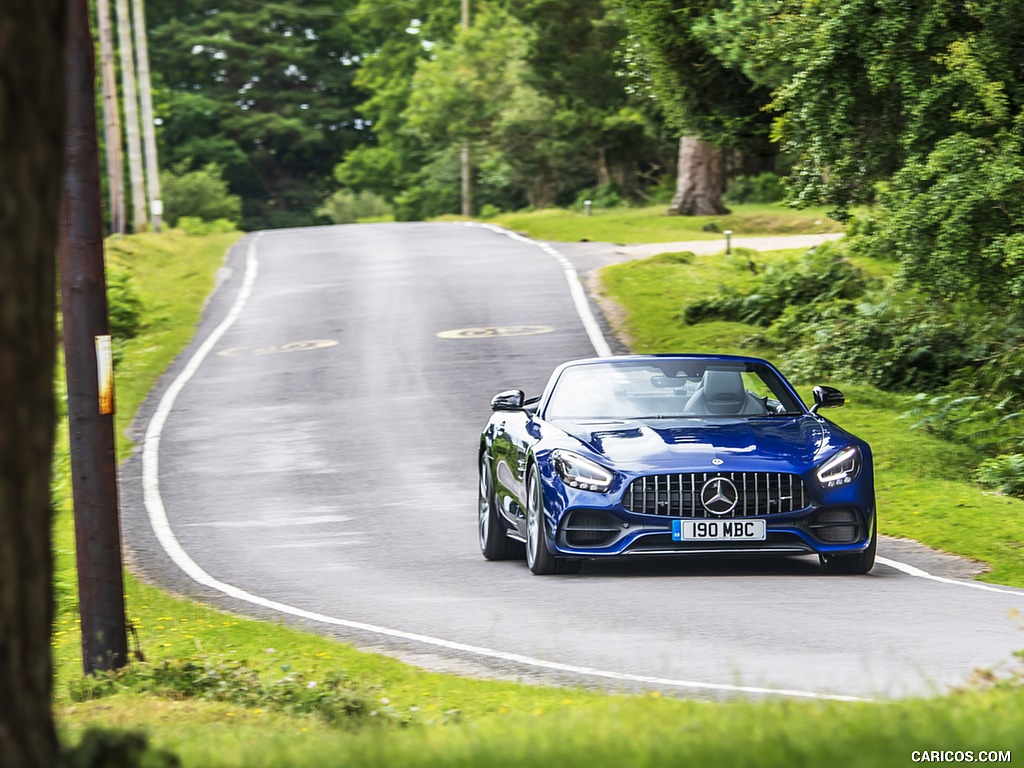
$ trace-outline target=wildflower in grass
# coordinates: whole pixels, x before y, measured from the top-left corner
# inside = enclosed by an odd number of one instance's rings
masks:
[[[307,685],[307,689],[312,689],[316,687],[318,682],[314,681],[310,681]]]

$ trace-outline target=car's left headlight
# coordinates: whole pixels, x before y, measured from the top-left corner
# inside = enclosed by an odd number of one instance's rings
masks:
[[[861,469],[862,463],[860,450],[855,445],[841,450],[821,465],[816,471],[816,475],[820,483],[827,488],[831,488],[850,483],[858,476]]]
[[[598,464],[575,453],[564,450],[556,450],[551,453],[555,469],[561,479],[569,486],[577,489],[601,492],[607,491],[613,481],[613,473]]]

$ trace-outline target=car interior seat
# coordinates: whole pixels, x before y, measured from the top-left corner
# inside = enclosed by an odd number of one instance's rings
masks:
[[[689,413],[701,415],[752,415],[765,413],[766,409],[762,400],[746,391],[740,372],[736,371],[708,369],[705,373],[701,388],[690,397],[685,409]]]

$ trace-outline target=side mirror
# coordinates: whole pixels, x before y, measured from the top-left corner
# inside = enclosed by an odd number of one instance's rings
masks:
[[[829,408],[840,407],[845,404],[845,397],[841,391],[832,387],[822,386],[816,386],[813,390],[815,404],[811,409],[811,413],[817,413],[819,408]]]
[[[491,401],[491,407],[493,411],[513,411],[522,410],[525,396],[523,390],[506,390],[494,396]]]

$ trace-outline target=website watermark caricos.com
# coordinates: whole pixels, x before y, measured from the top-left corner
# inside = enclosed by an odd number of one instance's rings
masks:
[[[911,761],[916,763],[1012,763],[1012,755],[1010,750],[1000,751],[993,750],[981,751],[959,750],[916,750],[911,753]]]

